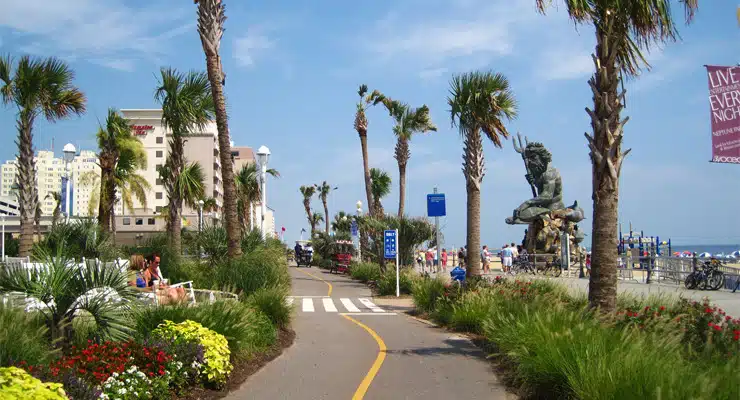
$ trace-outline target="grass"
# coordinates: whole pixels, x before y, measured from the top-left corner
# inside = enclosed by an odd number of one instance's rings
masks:
[[[6,367],[24,361],[32,365],[38,365],[44,363],[52,358],[54,354],[49,344],[47,336],[47,329],[45,323],[34,315],[25,313],[22,309],[17,309],[4,306],[0,300],[0,367]]]
[[[364,283],[371,281],[376,281],[380,279],[381,273],[379,265],[372,263],[358,263],[351,266],[350,271],[351,277]]]
[[[412,282],[412,297],[417,308],[424,313],[430,313],[434,311],[438,300],[444,295],[445,289],[445,281],[440,278],[436,277],[431,279],[417,279]]]
[[[290,324],[292,308],[286,304],[286,291],[279,288],[263,288],[256,291],[246,298],[246,303],[265,314],[277,327],[284,328]]]
[[[216,267],[215,276],[217,285],[230,291],[238,293],[246,297],[263,288],[278,288],[286,290],[290,287],[290,279],[284,249],[273,247],[259,248],[235,260],[222,262]]]
[[[380,275],[379,279],[376,282],[376,290],[379,295],[391,295],[396,293],[396,273],[395,268],[389,267],[385,273]],[[415,274],[411,269],[401,269],[399,277],[399,284],[400,294],[411,294],[413,281]]]

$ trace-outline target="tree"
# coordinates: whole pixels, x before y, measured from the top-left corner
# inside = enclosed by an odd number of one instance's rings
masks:
[[[194,0],[198,8],[198,31],[206,58],[207,69],[212,99],[215,106],[216,121],[218,132],[219,153],[221,161],[221,171],[224,193],[224,208],[225,224],[228,236],[228,253],[231,258],[241,255],[240,234],[237,217],[237,197],[231,153],[230,137],[224,92],[225,78],[219,53],[221,40],[224,32],[223,26],[226,19],[224,5],[221,0]]]
[[[406,104],[386,98],[384,103],[394,121],[394,126],[393,131],[397,139],[394,156],[397,161],[399,170],[399,199],[398,216],[403,217],[405,205],[406,181],[406,171],[408,162],[410,158],[410,148],[409,143],[412,137],[416,133],[425,133],[431,131],[437,131],[437,128],[430,119],[429,108],[425,105],[419,108],[411,108]]]
[[[198,207],[197,201],[205,196],[205,175],[200,164],[196,162],[187,163],[179,174],[175,175],[171,165],[168,160],[165,164],[158,168],[158,173],[163,183],[167,195],[170,200],[167,221],[167,228],[171,235],[177,229],[179,238],[181,235],[181,213],[174,214],[170,211],[173,204],[171,198],[178,198],[181,202],[194,209]]]
[[[313,238],[314,228],[313,220],[312,218],[313,214],[311,208],[311,201],[316,192],[315,186],[301,186],[299,189],[303,197],[303,205],[307,215],[307,219],[311,228],[311,235]]]
[[[169,234],[171,246],[176,255],[181,253],[181,216],[184,198],[180,197],[183,190],[188,188],[187,182],[183,182],[180,177],[186,165],[184,153],[184,144],[186,136],[196,131],[203,131],[214,115],[214,106],[210,83],[205,73],[192,71],[187,74],[182,74],[171,68],[161,68],[161,81],[155,93],[155,98],[162,106],[162,125],[171,132],[169,143],[170,152],[166,161],[166,174],[160,174],[164,179],[168,179],[172,190],[168,191],[169,201]],[[224,178],[224,192],[226,193],[227,182]],[[228,162],[221,162],[230,166],[232,161],[228,158]],[[233,176],[231,183],[233,185]]]
[[[260,179],[260,172],[256,164],[250,163],[242,167],[235,176],[237,191],[238,217],[243,235],[253,228],[252,223],[254,219],[254,204],[260,202],[262,198]],[[269,169],[265,172],[275,178],[280,178],[280,173],[274,169]]]
[[[33,129],[36,119],[41,116],[52,122],[67,118],[74,114],[80,115],[84,113],[86,100],[84,94],[73,85],[74,73],[64,62],[54,58],[38,59],[27,56],[21,57],[13,70],[13,61],[11,57],[0,58],[0,94],[3,104],[14,104],[18,111],[17,118],[18,140],[18,168],[17,183],[19,187],[20,229],[20,256],[26,257],[30,254],[33,243],[33,222],[37,199],[37,194],[33,145]]]
[[[325,181],[320,185],[315,185],[319,198],[322,202],[324,209],[324,215],[328,216],[329,215],[327,198],[329,194],[332,189],[330,185]],[[325,233],[329,234],[330,223],[329,218],[326,218],[326,224]]]
[[[629,118],[621,118],[626,91],[619,89],[623,75],[633,79],[638,76],[643,68],[650,68],[642,52],[653,46],[676,40],[678,33],[671,11],[671,0],[594,1],[579,1],[569,0],[565,3],[571,19],[577,24],[594,25],[597,45],[592,56],[596,70],[588,82],[593,96],[593,109],[585,109],[591,120],[592,134],[586,133],[592,164],[593,227],[592,232],[592,269],[589,282],[589,303],[591,307],[599,307],[604,311],[613,311],[616,307],[617,283],[617,255],[619,180],[623,160],[630,150],[622,151],[623,128]],[[678,0],[683,4],[687,24],[691,21],[698,6],[698,0]],[[542,0],[535,0],[540,12],[544,13],[550,2]]]
[[[147,161],[146,152],[140,140],[134,136],[128,121],[114,109],[109,109],[105,127],[100,127],[96,135],[97,143],[100,150],[98,157],[101,170],[99,186],[93,192],[99,192],[98,198],[98,222],[105,231],[110,231],[114,221],[114,209],[117,198],[117,190],[122,189],[129,183],[133,184],[132,189],[145,189],[139,199],[146,199],[146,192],[150,187],[146,180],[136,173],[136,169],[145,169]],[[140,200],[141,204],[146,204],[145,200]],[[129,207],[133,209],[132,203],[128,203]],[[144,184],[136,183],[143,180]],[[123,162],[119,165],[121,158]]]
[[[374,209],[372,215],[373,215],[379,218],[385,215],[381,200],[390,193],[391,187],[391,179],[387,172],[377,168],[371,168],[371,190]]]
[[[351,231],[351,226],[354,216],[348,214],[343,211],[339,211],[335,216],[333,222],[331,222],[331,229],[336,233],[345,233],[349,234]]]
[[[482,133],[498,148],[502,147],[501,137],[507,138],[509,134],[501,118],[512,120],[517,116],[517,105],[506,77],[499,73],[475,71],[452,77],[449,101],[452,125],[458,127],[464,145],[463,154],[463,171],[466,181],[467,203],[467,247],[469,255],[475,255],[480,248],[480,190],[485,171]],[[467,272],[469,276],[481,275],[480,257],[469,256]]]
[[[61,217],[61,201],[62,197],[60,192],[51,192],[46,195],[45,199],[51,199],[54,201],[55,205],[53,212],[52,219],[52,226],[55,226],[59,221]]]
[[[368,121],[365,112],[369,106],[373,106],[383,102],[385,98],[378,90],[374,90],[372,93],[368,94],[368,89],[367,85],[363,84],[359,88],[358,93],[360,100],[356,106],[356,113],[354,123],[354,127],[360,137],[363,161],[364,177],[367,202],[369,212],[372,213],[374,209],[372,201],[370,168],[369,164],[367,144],[367,137]]]
[[[320,223],[324,221],[324,217],[322,213],[318,212],[314,213],[312,213],[309,219],[309,222],[311,226],[312,238],[314,235],[315,230],[316,232],[316,226],[320,224]]]

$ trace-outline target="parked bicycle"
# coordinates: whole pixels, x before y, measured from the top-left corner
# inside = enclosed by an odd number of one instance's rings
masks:
[[[535,264],[531,261],[524,257],[518,257],[513,263],[511,268],[509,269],[508,274],[512,275],[525,274],[527,273],[536,274]]]
[[[705,262],[699,266],[686,277],[684,282],[686,289],[715,290],[721,289],[725,282],[725,277],[723,272],[718,269],[722,264],[721,260],[712,259]]]
[[[562,274],[562,270],[560,266],[560,260],[555,257],[551,260],[546,261],[544,266],[536,269],[538,273],[542,274],[547,276],[558,277]]]

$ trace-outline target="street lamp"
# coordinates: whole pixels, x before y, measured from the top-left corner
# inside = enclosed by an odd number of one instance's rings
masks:
[[[65,175],[66,179],[65,198],[65,213],[68,220],[71,216],[72,209],[71,200],[71,170],[70,165],[74,158],[76,154],[76,149],[74,145],[68,142],[63,148],[63,159],[65,163]]]
[[[202,232],[203,226],[203,213],[204,201],[205,200],[202,199],[198,200],[199,213],[198,218],[199,216],[198,229],[199,233]]]
[[[257,157],[261,172],[260,174],[261,186],[261,193],[262,197],[261,202],[261,231],[263,239],[267,239],[265,228],[266,200],[266,180],[267,166],[271,154],[269,148],[263,145],[258,149],[257,153]]]
[[[358,222],[358,231],[357,229],[358,235],[358,244],[357,249],[358,261],[362,263],[361,250],[362,243],[361,240],[361,233],[359,227],[359,220]],[[360,217],[362,214],[362,201],[358,200],[356,204],[357,207],[356,212],[357,217]]]
[[[1,259],[4,263],[5,259],[5,230],[6,214],[4,213],[0,215],[1,220],[2,218],[2,259]]]

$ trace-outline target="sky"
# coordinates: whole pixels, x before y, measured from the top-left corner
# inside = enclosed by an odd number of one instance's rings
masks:
[[[228,20],[221,48],[232,139],[237,145],[271,148],[270,167],[279,170],[281,178],[268,181],[268,205],[276,211],[276,226],[286,228],[286,241],[296,240],[307,223],[298,187],[325,181],[338,188],[329,198],[330,216],[340,209],[354,214],[356,200],[365,200],[360,142],[353,125],[358,86],[362,83],[415,107],[427,104],[439,131],[412,138],[407,187],[407,214],[414,216],[426,215],[426,196],[436,185],[447,196],[447,216],[440,219],[446,247],[461,246],[465,240],[466,199],[460,134],[451,124],[447,99],[451,76],[475,70],[500,72],[508,77],[519,105],[519,117],[505,124],[509,131],[546,144],[563,178],[565,204],[578,200],[588,218],[579,225],[590,237],[592,216],[591,167],[584,132],[591,130],[585,108],[593,103],[586,82],[592,72],[593,28],[570,23],[562,5],[543,16],[535,11],[534,0],[383,0],[360,3],[332,0],[306,2],[225,0]],[[740,49],[736,4],[723,0],[703,3],[691,26],[683,25],[683,14],[675,7],[682,40],[654,49],[646,56],[653,68],[627,84],[625,147],[633,148],[623,167],[620,185],[620,220],[626,232],[630,222],[635,229],[681,244],[740,244],[740,166],[709,163],[711,138],[707,78],[703,65],[735,65]],[[182,70],[205,70],[205,60],[196,30],[196,6],[190,1],[154,0],[0,0],[0,54],[60,57],[76,71],[75,84],[88,96],[87,114],[54,123],[38,122],[34,132],[35,149],[49,149],[54,138],[57,153],[67,141],[95,151],[94,132],[109,108],[157,108],[153,95],[160,67],[169,66]],[[494,247],[521,240],[525,226],[508,226],[503,220],[530,195],[522,160],[509,139],[500,150],[489,143],[484,144],[487,170],[481,193],[482,243]],[[369,165],[388,171],[395,187],[383,202],[386,211],[393,214],[398,207],[397,165],[393,157],[392,121],[383,107],[368,110]],[[0,108],[0,160],[15,158],[15,108]],[[323,213],[321,202],[315,199],[312,206]]]

